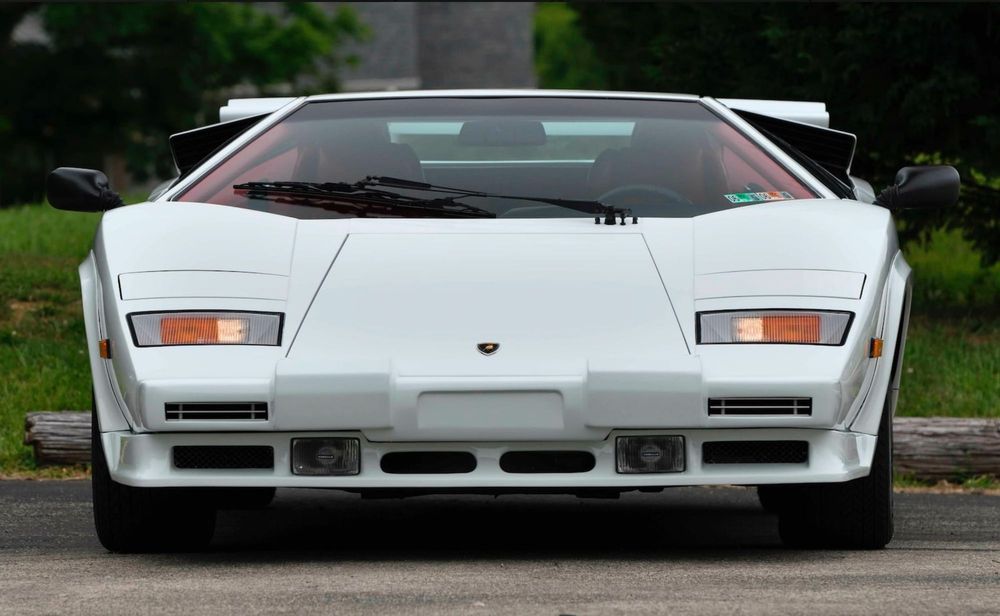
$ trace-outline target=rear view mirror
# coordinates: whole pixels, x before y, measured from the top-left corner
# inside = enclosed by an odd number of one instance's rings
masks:
[[[894,210],[924,208],[936,208],[953,206],[958,201],[960,185],[960,176],[954,167],[941,165],[939,166],[921,166],[905,167],[899,170],[895,179],[895,184],[884,189],[875,200],[875,204]]]
[[[459,145],[478,146],[538,146],[545,145],[547,137],[542,123],[537,121],[515,120],[484,120],[480,121],[467,121],[463,123],[458,138]]]
[[[108,178],[100,171],[80,168],[60,167],[51,172],[47,178],[46,187],[48,201],[56,209],[73,211],[92,212],[104,211],[125,205],[119,195],[110,188]]]

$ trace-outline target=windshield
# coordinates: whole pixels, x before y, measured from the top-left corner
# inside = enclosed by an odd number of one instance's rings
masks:
[[[770,201],[811,198],[818,196],[744,135],[696,101],[539,97],[462,98],[454,97],[310,102],[259,136],[187,188],[176,200],[251,208],[298,217],[411,216],[416,208],[366,207],[364,203],[346,210],[327,207],[303,190],[277,199],[265,191],[234,190],[234,184],[280,182],[356,184],[373,175],[478,193],[461,198],[464,205],[504,218],[589,216],[585,211],[512,197],[592,201],[630,209],[636,216],[686,217]],[[394,191],[407,197],[409,204],[442,196],[429,189],[409,190],[405,186]]]

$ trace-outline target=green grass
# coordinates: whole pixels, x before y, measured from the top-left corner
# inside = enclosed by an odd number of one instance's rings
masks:
[[[898,413],[905,416],[955,416],[1000,417],[1000,319],[978,319],[970,317],[955,319],[915,315],[911,320],[904,357]]]
[[[96,214],[61,212],[44,206],[27,206],[0,211],[0,370],[4,374],[0,384],[0,473],[28,469],[34,466],[30,449],[22,444],[25,412],[32,410],[88,409],[90,405],[89,367],[85,349],[85,333],[82,315],[77,267],[87,253],[99,218]]]
[[[922,314],[970,315],[996,318],[1000,317],[1000,262],[988,268],[982,266],[979,255],[961,236],[960,232],[937,230],[926,244],[913,243],[905,247],[906,258],[914,270],[913,310]]]
[[[0,210],[0,369],[4,377],[0,382],[0,475],[33,470],[31,450],[22,444],[24,415],[31,410],[89,409],[90,389],[77,267],[88,251],[99,215],[63,212],[37,205]],[[1000,265],[987,270],[978,266],[978,257],[956,233],[937,233],[927,246],[908,247],[907,256],[915,270],[916,285],[913,316],[906,352],[899,411],[904,416],[1000,416]]]

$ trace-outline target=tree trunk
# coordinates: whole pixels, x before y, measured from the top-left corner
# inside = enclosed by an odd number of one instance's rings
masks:
[[[91,412],[62,411],[64,412],[33,412],[26,415],[24,444],[33,445],[35,461],[38,466],[90,463],[91,435]]]
[[[894,465],[897,473],[909,474],[921,479],[937,480],[991,474],[1000,477],[1000,419],[962,418],[919,418],[895,417],[894,422]]]

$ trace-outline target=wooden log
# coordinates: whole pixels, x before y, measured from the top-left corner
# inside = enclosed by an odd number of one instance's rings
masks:
[[[919,418],[895,417],[894,422],[894,463],[896,472],[928,480],[954,479],[977,475],[992,475],[1000,477],[1000,419],[958,418]],[[86,463],[90,461],[90,412],[65,411],[61,412],[36,412],[27,414],[25,443],[33,446],[37,465]]]
[[[978,475],[992,475],[1000,477],[1000,419],[972,418],[922,418],[894,417],[893,446],[895,472],[929,480],[954,479]]]
[[[70,465],[90,462],[91,436],[91,412],[63,411],[59,412],[34,412],[26,414],[24,443],[33,446],[36,463],[40,466],[51,465]]]

